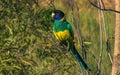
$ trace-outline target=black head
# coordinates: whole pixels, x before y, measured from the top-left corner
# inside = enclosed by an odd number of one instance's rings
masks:
[[[60,10],[55,10],[52,12],[52,16],[55,20],[59,20],[63,18],[64,17],[64,13]]]

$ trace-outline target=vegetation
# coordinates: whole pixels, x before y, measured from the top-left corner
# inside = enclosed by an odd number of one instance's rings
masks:
[[[69,53],[65,48],[59,46],[52,33],[52,30],[53,20],[51,17],[51,13],[54,8],[53,6],[48,6],[47,8],[43,6],[40,6],[39,1],[35,0],[0,0],[0,75],[73,75],[86,74],[86,72],[81,69],[79,65]],[[83,1],[76,3],[79,5],[80,9],[79,11],[80,15],[80,19],[76,18],[79,15],[75,15],[76,21],[76,22],[81,21],[78,23],[81,30],[82,36],[83,41],[87,41],[93,43],[85,46],[87,54],[86,62],[92,70],[91,75],[96,75],[97,71],[97,64],[99,59],[100,41],[98,17],[98,13],[97,9],[93,8],[87,1],[81,0]],[[111,50],[113,50],[114,32],[114,13],[108,12],[104,12],[105,16],[106,27],[107,31],[107,35],[110,41],[109,41],[111,45]],[[103,54],[102,61],[101,74],[104,75],[110,75],[111,71],[111,64],[108,56],[106,50],[106,42],[104,38],[104,32],[102,32],[103,34],[103,51],[102,56]],[[66,17],[71,24],[73,24],[72,21],[72,12],[70,7],[69,6],[69,0],[68,1],[60,0],[61,1],[55,0],[54,3],[56,8],[63,10],[66,14],[67,12]],[[76,38],[76,47],[77,47],[80,54],[82,55],[82,51],[80,50],[80,46]],[[78,12],[74,7],[75,13],[77,13]],[[63,7],[61,6],[66,5]],[[104,31],[103,27],[102,30]]]

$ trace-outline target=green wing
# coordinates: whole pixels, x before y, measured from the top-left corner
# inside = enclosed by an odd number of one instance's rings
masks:
[[[72,38],[74,39],[74,35],[71,24],[68,23],[67,27]]]

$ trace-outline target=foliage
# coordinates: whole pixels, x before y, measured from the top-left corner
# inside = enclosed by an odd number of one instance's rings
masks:
[[[48,47],[52,45],[45,39],[49,38],[51,31],[50,29],[52,25],[52,20],[50,15],[52,10],[51,8],[47,9],[42,8],[42,10],[38,4],[31,0],[1,0],[0,3],[0,41],[0,73],[4,75],[30,75],[37,74],[37,73],[34,68],[37,67],[37,66],[41,62],[37,63],[37,60],[41,61],[40,60],[41,55],[40,55],[44,50],[47,46]],[[49,53],[48,49],[43,57],[48,56],[49,56]],[[39,55],[39,57],[36,56]],[[44,46],[43,44],[44,42]]]

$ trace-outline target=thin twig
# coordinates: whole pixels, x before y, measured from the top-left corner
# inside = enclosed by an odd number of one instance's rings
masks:
[[[102,44],[102,22],[101,24],[102,20],[101,17],[102,11],[98,10],[99,17],[99,21],[100,33],[100,51],[98,64],[98,68],[97,75],[100,75],[101,73],[101,69],[102,57],[102,50],[103,52],[102,47],[103,49]],[[98,7],[99,6],[101,6],[102,9],[101,1],[97,0]]]
[[[105,11],[109,11],[117,13],[120,13],[120,11],[108,8],[102,8],[94,3],[92,1],[88,0],[91,5],[100,10]]]
[[[110,45],[109,44],[109,40],[108,40],[106,27],[104,16],[103,12],[101,12],[101,16],[103,24],[104,31],[105,37],[106,44],[107,42],[108,44],[105,45]],[[101,1],[100,7],[101,5],[101,8],[105,8],[105,6],[103,0],[99,0]],[[107,53],[112,64],[112,57],[109,51]],[[108,49],[110,48],[105,48]],[[109,46],[105,46],[107,47]]]

